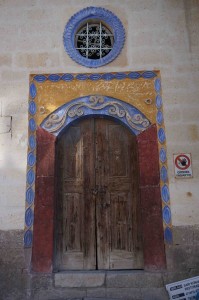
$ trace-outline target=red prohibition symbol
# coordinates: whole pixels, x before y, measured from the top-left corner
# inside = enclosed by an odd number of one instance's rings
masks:
[[[191,163],[190,159],[187,155],[183,154],[179,155],[175,158],[175,164],[177,168],[181,170],[185,170],[189,168]]]

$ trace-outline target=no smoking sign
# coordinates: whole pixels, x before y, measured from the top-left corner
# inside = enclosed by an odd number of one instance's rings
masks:
[[[173,155],[174,159],[174,163],[175,177],[178,178],[188,178],[193,177],[192,171],[191,158],[191,154],[189,153],[184,154],[186,153],[182,153],[180,154],[175,154]]]

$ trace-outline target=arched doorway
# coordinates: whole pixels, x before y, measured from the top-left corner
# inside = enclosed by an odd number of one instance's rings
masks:
[[[37,146],[36,148],[37,158],[35,184],[34,226],[33,236],[32,259],[32,270],[35,272],[52,272],[54,265],[54,245],[56,221],[56,205],[57,201],[56,194],[57,188],[55,164],[56,158],[56,144],[63,132],[75,122],[83,118],[96,117],[111,118],[127,127],[130,131],[132,136],[136,139],[139,165],[139,184],[141,220],[143,246],[144,266],[145,270],[164,269],[166,265],[165,256],[163,227],[162,216],[162,207],[160,183],[159,156],[158,150],[157,127],[154,123],[153,126],[138,109],[131,105],[116,99],[105,96],[96,95],[76,99],[60,107],[46,118],[36,132]],[[32,175],[33,170],[27,174]]]
[[[139,172],[136,137],[125,127],[109,119],[97,118],[90,118],[77,121],[70,126],[58,140],[56,146],[56,191],[57,197],[55,213],[55,270],[62,270],[117,269],[140,269],[144,267],[143,258],[140,199],[139,194]]]

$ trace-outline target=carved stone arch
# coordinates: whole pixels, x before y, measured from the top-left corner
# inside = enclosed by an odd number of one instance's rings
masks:
[[[156,124],[152,125],[142,112],[133,106],[120,100],[106,96],[96,95],[92,95],[76,99],[60,107],[46,118],[37,129],[37,158],[36,169],[35,192],[34,224],[32,258],[32,270],[36,272],[52,272],[53,268],[54,221],[55,193],[55,145],[57,137],[64,130],[74,121],[83,117],[93,116],[110,117],[120,122],[131,130],[131,132],[137,136],[137,143],[139,159],[139,169],[140,183],[139,183],[141,202],[142,227],[144,254],[144,263],[145,269],[164,269],[166,265],[164,241],[160,184],[159,159],[157,133]]]
[[[142,112],[132,105],[118,99],[106,96],[98,95],[90,95],[75,99],[61,106],[44,119],[44,120],[41,124],[42,128],[56,136],[58,136],[61,132],[63,130],[73,122],[73,121],[82,117],[91,116],[98,116],[111,117],[119,121],[128,128],[136,135],[148,128],[151,124],[150,122]]]

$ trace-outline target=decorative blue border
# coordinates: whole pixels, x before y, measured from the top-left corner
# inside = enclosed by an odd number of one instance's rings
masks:
[[[63,36],[63,41],[65,49],[68,54],[73,60],[82,65],[88,67],[92,68],[96,68],[104,65],[109,63],[117,57],[121,51],[123,47],[125,40],[125,31],[123,26],[119,18],[110,11],[100,7],[88,7],[81,10],[72,16],[66,25]],[[90,19],[97,19],[105,22],[112,30],[114,37],[114,42],[113,49],[104,57],[96,60],[85,58],[76,50],[75,45],[75,35],[79,27],[84,23]]]
[[[70,82],[74,80],[84,81],[86,80],[90,80],[94,81],[101,80],[109,81],[115,79],[120,80],[128,78],[128,79],[135,80],[140,79],[138,78],[151,79],[157,77],[157,73],[154,71],[145,71],[143,72],[128,72],[106,73],[80,74],[76,74],[76,75],[68,73],[62,74],[52,74],[48,75],[40,74],[34,76],[33,78],[36,82],[41,83],[46,82],[44,81],[48,80],[52,82],[57,82],[61,80],[68,82]],[[36,87],[34,83],[32,83],[30,89],[30,93],[33,99],[36,95],[37,91],[36,92]],[[162,99],[158,94],[156,101],[157,105],[161,107],[161,103]]]
[[[33,239],[32,229],[34,218],[34,201],[35,195],[34,191],[35,177],[36,152],[36,140],[35,136],[36,128],[37,127],[36,122],[34,118],[37,110],[36,104],[34,100],[37,94],[37,90],[36,86],[33,82],[30,84],[29,91],[29,97],[30,95],[29,104],[29,109],[28,107],[29,115],[29,135],[28,144],[27,167],[27,171],[26,180],[27,184],[26,197],[25,223],[24,244],[24,246],[28,248],[32,246],[32,237]]]
[[[172,235],[171,222],[171,211],[169,205],[170,207],[170,196],[168,182],[167,160],[166,147],[166,136],[164,126],[164,121],[162,109],[161,85],[161,81],[160,78],[156,78],[154,82],[154,86],[156,93],[156,105],[157,111],[156,118],[156,122],[158,129],[157,136],[158,134],[158,139],[160,146],[159,152],[160,168],[160,177],[162,185],[161,187],[162,209],[162,213],[164,224],[164,234],[165,242],[171,244],[173,239]]]

